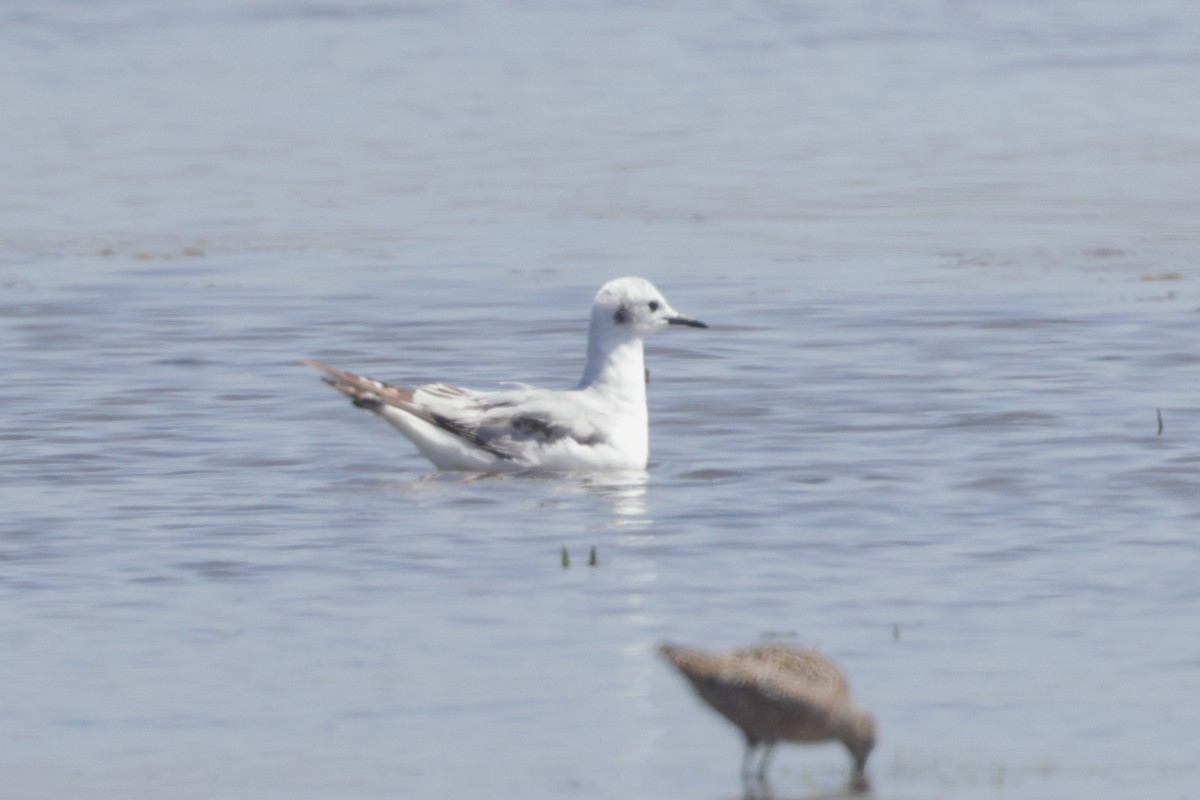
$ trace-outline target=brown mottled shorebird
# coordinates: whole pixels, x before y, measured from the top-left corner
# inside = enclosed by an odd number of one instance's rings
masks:
[[[756,773],[759,781],[764,781],[770,757],[777,741],[814,742],[841,740],[853,758],[852,786],[865,787],[864,767],[875,743],[876,731],[873,716],[850,697],[848,683],[839,666],[818,651],[781,644],[767,644],[715,654],[688,647],[662,644],[658,651],[683,674],[706,703],[737,726],[745,736],[746,744],[741,777],[750,778],[753,756],[760,745],[766,746]]]

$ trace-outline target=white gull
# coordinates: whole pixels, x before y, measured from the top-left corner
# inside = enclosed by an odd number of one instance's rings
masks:
[[[476,391],[441,382],[404,388],[366,378],[311,360],[304,362],[327,373],[326,382],[350,397],[354,405],[378,415],[400,430],[439,470],[514,471],[537,469],[575,471],[647,468],[649,444],[643,338],[670,325],[706,328],[704,323],[676,312],[648,280],[632,276],[610,281],[598,291],[592,307],[585,369],[577,387],[568,391],[555,391],[522,384],[496,391]]]

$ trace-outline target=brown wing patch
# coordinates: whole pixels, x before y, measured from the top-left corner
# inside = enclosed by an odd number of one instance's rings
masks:
[[[351,373],[311,359],[305,359],[301,362],[326,373],[325,382],[351,397],[357,404],[361,401],[368,405],[372,401],[401,406],[412,403],[413,391]]]
[[[437,397],[446,398],[451,398],[465,396],[469,394],[467,390],[451,384],[442,383],[431,384],[423,385],[420,389],[424,392]]]

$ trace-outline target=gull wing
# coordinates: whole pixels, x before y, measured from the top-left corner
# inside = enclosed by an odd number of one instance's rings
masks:
[[[528,386],[493,392],[477,392],[438,384],[417,388],[413,403],[480,447],[508,459],[519,460],[550,448],[600,445],[609,441],[605,432],[606,416],[582,402],[577,392],[557,392]]]
[[[311,360],[305,362],[327,374],[324,381],[348,396],[357,407],[380,414],[388,407],[401,410],[454,435],[501,459],[512,461],[528,450],[570,441],[583,445],[596,445],[607,441],[603,427],[604,415],[580,402],[573,392],[556,392],[523,385],[515,388],[493,392],[480,392],[445,383],[427,384],[407,389],[360,376]]]

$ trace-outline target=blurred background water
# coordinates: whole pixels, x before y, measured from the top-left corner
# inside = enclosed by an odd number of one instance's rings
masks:
[[[738,797],[739,740],[652,652],[661,638],[721,648],[773,637],[820,646],[843,664],[883,734],[870,769],[877,798],[1194,797],[1200,688],[1200,455],[1197,450],[1200,13],[1186,2],[550,3],[546,2],[348,3],[230,0],[187,6],[148,0],[57,0],[0,9],[0,348],[9,381],[0,397],[0,769],[6,798]],[[713,330],[668,332],[650,341],[652,468],[644,475],[495,478],[435,474],[396,432],[347,405],[297,362],[307,355],[392,381],[451,380],[484,388],[506,378],[565,388],[578,379],[590,296],[605,279],[641,273]],[[848,759],[835,746],[782,750],[774,769],[776,797],[830,796],[842,790]]]

